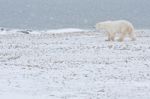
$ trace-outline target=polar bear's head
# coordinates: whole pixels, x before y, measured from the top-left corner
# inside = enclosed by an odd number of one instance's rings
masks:
[[[109,26],[111,23],[111,21],[106,21],[104,22],[100,22],[95,25],[96,30],[107,30]]]

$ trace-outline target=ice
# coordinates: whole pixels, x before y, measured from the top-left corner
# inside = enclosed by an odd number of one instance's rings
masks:
[[[6,29],[0,32],[0,99],[66,99],[149,99],[150,97],[150,34],[150,30],[137,30],[137,41],[131,41],[127,37],[124,42],[106,42],[105,40],[106,38],[103,32],[95,32],[89,31],[82,29],[64,29],[41,31],[37,31],[13,29]],[[23,32],[21,31],[27,31],[30,33]]]

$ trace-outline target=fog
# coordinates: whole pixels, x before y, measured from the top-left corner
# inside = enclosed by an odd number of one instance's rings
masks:
[[[150,28],[150,1],[148,0],[0,0],[0,27],[14,28],[33,29],[43,30],[43,29],[74,28],[92,28],[95,23],[100,21],[111,20],[115,20],[124,19],[128,20],[132,22],[136,28]]]

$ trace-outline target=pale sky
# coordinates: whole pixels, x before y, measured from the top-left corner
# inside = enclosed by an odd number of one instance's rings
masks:
[[[63,28],[67,28],[71,27],[80,28],[89,28],[93,26],[96,22],[101,21],[108,20],[112,20],[125,19],[131,21],[136,27],[137,28],[150,28],[149,23],[150,25],[150,0],[0,0],[0,26],[4,27],[17,28],[21,28],[40,29],[44,29]]]

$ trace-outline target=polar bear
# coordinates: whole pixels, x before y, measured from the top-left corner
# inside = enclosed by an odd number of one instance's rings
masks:
[[[118,41],[123,41],[126,35],[128,34],[132,41],[133,39],[133,41],[136,40],[136,35],[135,34],[133,25],[128,21],[124,20],[118,20],[116,21],[106,21],[97,23],[95,27],[96,27],[97,30],[101,30],[101,29],[106,31],[108,35],[108,40],[106,41],[114,41],[116,33],[120,33],[120,35]]]

